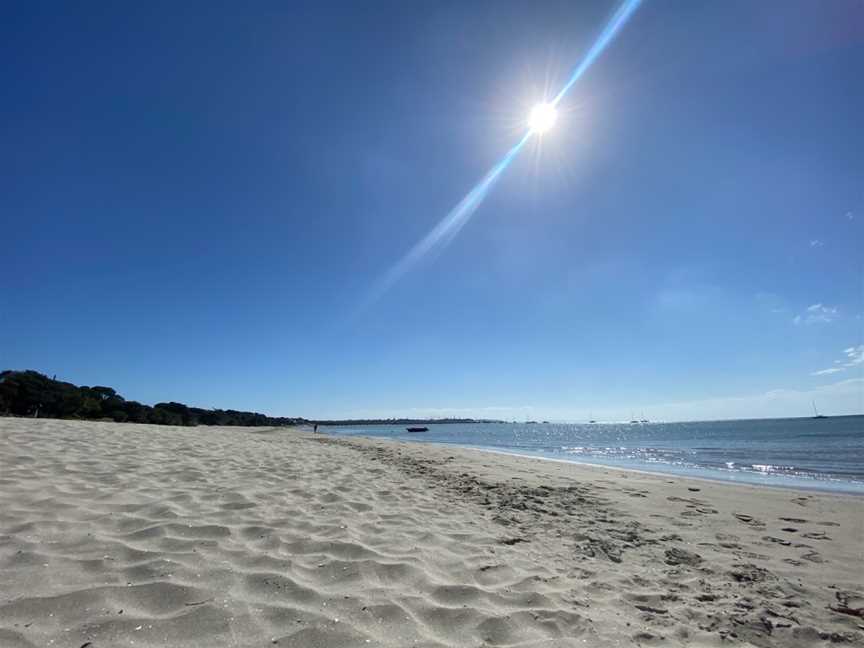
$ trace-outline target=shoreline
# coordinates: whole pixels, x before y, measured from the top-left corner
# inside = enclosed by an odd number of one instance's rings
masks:
[[[738,481],[731,479],[713,478],[709,476],[702,476],[668,472],[645,470],[645,469],[584,461],[541,456],[480,447],[458,446],[467,449],[473,449],[478,451],[555,462],[630,472],[667,478],[705,482],[722,485],[732,485],[750,487],[757,489],[765,488],[808,493],[817,493],[825,495],[832,495],[858,497],[864,497],[864,483],[859,491],[828,488],[819,488],[794,485],[759,483],[747,481]]]
[[[477,451],[510,456],[515,456],[565,464],[571,464],[652,475],[663,477],[760,488],[779,489],[831,495],[831,494],[858,497],[864,497],[864,483],[839,480],[834,480],[839,484],[854,484],[858,489],[849,489],[829,487],[807,486],[805,477],[795,477],[780,475],[768,479],[787,479],[791,482],[803,482],[805,483],[773,484],[744,479],[738,480],[706,475],[685,474],[678,472],[665,472],[661,470],[650,470],[642,468],[588,461],[580,459],[569,459],[504,449],[479,446],[463,445],[456,442],[428,441],[420,439],[412,439],[395,438],[363,434],[349,434],[331,433],[324,429],[323,434],[337,438],[350,439],[361,438],[386,442],[399,442],[423,444]],[[739,471],[731,474],[752,474],[745,471]],[[835,483],[828,480],[814,480],[812,481]],[[703,468],[706,472],[713,469]]]
[[[607,476],[613,472],[626,479],[628,475],[642,476],[670,483],[671,480],[707,485],[714,485],[722,488],[741,489],[749,491],[753,494],[759,494],[765,491],[770,492],[832,498],[849,499],[864,504],[864,493],[830,489],[819,489],[782,485],[755,483],[656,471],[645,470],[638,468],[558,458],[476,446],[466,446],[442,442],[407,439],[399,439],[362,435],[323,435],[319,432],[318,436],[350,441],[361,440],[370,444],[393,445],[401,447],[402,444],[480,454],[479,462],[486,453],[498,457],[519,459],[563,466],[572,466],[577,471],[594,471]],[[585,475],[574,475],[574,477],[585,477]]]
[[[196,428],[28,419],[0,421],[0,566],[7,584],[0,599],[0,644],[14,648],[61,645],[201,646],[308,648],[371,646],[433,648],[625,646],[804,648],[864,647],[864,588],[860,582],[864,536],[864,506],[858,497],[698,480],[422,442],[320,434],[294,428]]]

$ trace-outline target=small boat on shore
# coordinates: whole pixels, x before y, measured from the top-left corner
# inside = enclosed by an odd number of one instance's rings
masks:
[[[407,427],[406,430],[413,433],[424,432],[428,431],[429,427]]]

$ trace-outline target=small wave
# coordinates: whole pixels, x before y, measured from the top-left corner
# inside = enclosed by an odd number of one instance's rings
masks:
[[[833,481],[839,490],[848,485],[857,492],[864,483],[864,438],[860,436],[860,418],[833,419],[829,430],[823,421],[798,420],[779,422],[769,420],[705,422],[651,426],[650,430],[644,426],[592,425],[456,424],[435,426],[427,434],[412,440],[530,453],[553,458],[629,468],[645,468],[673,474],[704,475],[731,480],[763,484],[818,484],[819,488],[830,488]],[[400,436],[405,428],[394,425],[363,429],[363,433],[384,436]],[[806,430],[807,434],[789,434]]]
[[[768,464],[751,464],[751,468],[757,471],[762,472],[768,473],[777,472],[795,472],[796,470],[795,466],[788,466]]]

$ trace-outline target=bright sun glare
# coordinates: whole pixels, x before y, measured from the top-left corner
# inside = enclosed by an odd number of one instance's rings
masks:
[[[533,107],[529,116],[528,123],[530,130],[534,133],[540,134],[544,133],[553,127],[557,118],[557,112],[554,106],[548,103],[539,103]]]

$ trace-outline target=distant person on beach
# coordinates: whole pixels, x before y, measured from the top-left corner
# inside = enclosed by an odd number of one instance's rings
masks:
[[[318,424],[314,424],[314,428],[313,433],[317,434],[318,430]]]

